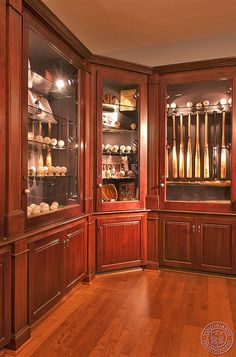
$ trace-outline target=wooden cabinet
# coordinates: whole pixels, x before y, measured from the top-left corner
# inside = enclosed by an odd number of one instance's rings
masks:
[[[198,232],[199,230],[198,239],[198,268],[202,270],[216,272],[235,274],[236,272],[236,256],[235,252],[236,242],[236,224],[235,219],[220,217],[222,218],[198,218]]]
[[[236,192],[234,178],[235,174],[236,160],[235,150],[233,145],[235,134],[235,115],[234,106],[236,94],[232,89],[236,78],[236,67],[227,67],[166,74],[160,75],[160,188],[160,209],[176,210],[225,213],[235,211]]]
[[[35,321],[60,300],[64,293],[66,292],[86,276],[87,263],[86,252],[86,223],[83,222],[77,226],[72,228],[67,231],[60,232],[49,236],[49,237],[34,241],[29,244],[29,317],[31,323]]]
[[[63,292],[62,278],[62,271],[63,267],[62,262],[62,251],[64,243],[64,233],[58,233],[56,234],[29,244],[29,319],[31,323],[41,316],[56,303],[60,299]]]
[[[119,216],[99,218],[97,221],[97,272],[109,271],[111,270],[145,265],[146,261],[146,219],[145,215],[132,214],[121,217]]]
[[[160,265],[167,266],[178,267],[208,271],[234,274],[236,271],[236,256],[234,253],[236,242],[236,224],[234,220],[226,217],[222,217],[214,218],[206,216],[166,215],[160,215],[159,221],[160,223],[159,230],[160,234],[159,249],[159,259]]]
[[[97,147],[96,145],[97,159],[96,186],[97,187],[96,204],[97,211],[113,211],[143,209],[145,205],[147,164],[146,160],[147,142],[147,76],[133,72],[108,68],[96,71],[97,83],[97,111],[96,116],[97,138]]]
[[[69,230],[66,235],[66,242],[64,245],[64,271],[65,275],[64,280],[64,287],[66,291],[73,287],[77,282],[82,280],[86,277],[86,273],[87,265],[86,267],[87,257],[87,242],[86,238],[87,234],[86,229],[86,225],[82,223],[74,228]]]
[[[192,268],[194,267],[195,247],[195,226],[196,228],[195,218],[188,216],[178,216],[164,215],[159,218],[160,239],[159,246],[159,261],[161,265],[170,266]]]
[[[10,283],[11,275],[11,271],[10,267],[11,263],[11,256],[9,247],[0,248],[0,349],[6,345],[10,342],[10,322],[11,318],[10,314],[11,298],[11,287]]]

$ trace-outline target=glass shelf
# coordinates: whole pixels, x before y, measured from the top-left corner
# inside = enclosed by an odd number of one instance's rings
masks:
[[[133,129],[119,129],[107,127],[103,127],[103,133],[137,133],[138,131],[137,129],[131,130]]]
[[[70,80],[66,81],[63,81],[66,87],[64,90],[57,87],[57,85],[53,82],[39,74],[28,68],[28,74],[31,73],[31,77],[30,86],[28,81],[28,89],[39,95],[45,96],[52,95],[57,97],[57,99],[64,98],[76,98],[67,90],[72,86],[68,83],[71,83]]]
[[[47,150],[45,149],[50,148],[50,150],[66,150],[75,151],[79,148],[76,147],[72,148],[64,146],[62,147],[57,146],[59,145],[46,144],[45,142],[41,142],[33,140],[28,140],[28,144],[30,145],[34,144],[42,146],[42,149]]]
[[[138,153],[137,152],[135,153],[131,153],[133,152],[129,153],[113,152],[104,152],[103,150],[102,155],[111,156],[109,155],[114,156],[134,156]]]
[[[138,108],[137,106],[133,106],[121,104],[122,103],[115,104],[103,103],[102,105],[103,107],[103,111],[105,111],[104,109],[107,109],[108,111],[115,110],[113,111],[120,110],[120,107],[125,108],[124,110],[121,111],[127,111],[125,110],[126,108],[128,112],[129,111],[132,109],[132,111],[136,111]]]
[[[74,125],[77,126],[77,124],[73,121],[67,118],[57,115],[56,115],[53,113],[48,112],[44,110],[39,109],[39,111],[36,107],[29,105],[28,106],[28,118],[32,120],[33,121],[35,120],[43,123],[50,124],[58,124],[58,121],[62,120],[63,121],[70,124],[70,125]]]

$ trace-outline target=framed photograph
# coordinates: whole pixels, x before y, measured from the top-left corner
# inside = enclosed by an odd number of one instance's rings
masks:
[[[136,110],[136,89],[130,89],[128,90],[121,90],[120,93],[120,111],[132,111]]]

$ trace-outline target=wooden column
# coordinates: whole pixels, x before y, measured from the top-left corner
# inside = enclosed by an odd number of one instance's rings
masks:
[[[149,269],[159,269],[158,256],[158,216],[156,213],[152,212],[148,214],[147,219],[147,259],[146,268]]]
[[[95,272],[96,266],[95,268],[96,260],[96,255],[95,257],[96,251],[96,243],[95,220],[94,216],[90,215],[87,220],[88,224],[87,235],[87,242],[88,246],[87,253],[87,278],[85,278],[83,282],[88,283],[92,281],[95,276]]]
[[[0,1],[0,54],[1,52],[0,61],[0,84],[1,82],[0,91],[0,101],[1,105],[0,116],[0,150],[1,154],[0,167],[0,197],[1,195],[0,204],[0,238],[4,237],[4,222],[5,200],[5,188],[4,190],[5,182],[5,150],[5,96],[5,78],[6,56],[6,4],[4,0]]]
[[[11,330],[11,342],[7,347],[15,350],[21,346],[24,342],[30,338],[30,327],[28,324],[28,263],[28,252],[27,239],[23,239],[16,242],[12,245],[12,307]]]
[[[7,5],[7,54],[6,77],[6,86],[7,90],[6,97],[6,150],[7,154],[6,161],[6,176],[8,179],[6,182],[6,233],[7,237],[12,237],[24,231],[24,214],[21,203],[22,195],[21,151],[22,146],[21,139],[21,101],[22,103],[21,93],[22,77],[21,79],[22,67],[21,59],[22,55],[22,0],[8,0]]]
[[[159,186],[159,169],[158,165],[159,161],[159,126],[158,124],[159,120],[158,109],[159,111],[158,80],[158,74],[154,74],[149,76],[148,85],[148,172],[148,178],[147,176],[148,184],[148,188],[146,202],[146,207],[150,209],[157,209],[159,202],[158,190]]]
[[[84,115],[83,119],[85,124],[85,180],[85,213],[89,214],[93,212],[94,203],[93,198],[94,194],[93,190],[94,174],[94,146],[95,142],[94,137],[94,126],[92,121],[91,104],[91,81],[90,64],[86,61],[84,64],[84,70],[82,73],[82,77],[84,93],[84,98],[83,102],[84,108]]]

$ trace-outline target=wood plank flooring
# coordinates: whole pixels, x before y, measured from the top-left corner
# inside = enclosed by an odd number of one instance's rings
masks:
[[[16,355],[20,357],[127,357],[146,357],[150,356],[161,357],[202,357],[214,355],[205,351],[201,345],[200,338],[202,330],[209,322],[221,320],[228,324],[235,332],[235,341],[236,339],[236,279],[166,271],[154,272],[140,270],[118,274],[97,276],[91,286],[80,285],[43,321],[33,329],[31,340],[17,353],[5,350],[0,353],[1,357]],[[222,356],[236,357],[236,342],[235,342],[231,350]]]

